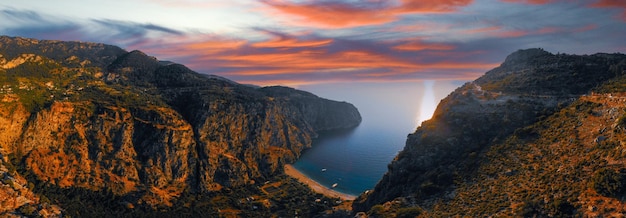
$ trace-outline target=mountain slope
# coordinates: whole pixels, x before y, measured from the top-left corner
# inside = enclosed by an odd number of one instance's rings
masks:
[[[161,62],[139,51],[126,52],[116,47],[91,43],[44,41],[20,38],[0,37],[0,105],[0,144],[2,153],[31,181],[59,188],[72,188],[111,193],[117,196],[127,196],[129,202],[154,206],[171,205],[176,198],[186,193],[208,193],[265,181],[281,173],[283,164],[293,162],[304,148],[309,147],[317,131],[353,127],[360,123],[361,118],[356,108],[348,103],[322,99],[312,94],[286,88],[252,88],[218,77],[198,74],[181,65]]]
[[[384,211],[394,213],[399,208],[421,208],[430,216],[448,216],[453,215],[484,216],[495,215],[508,210],[513,211],[520,203],[503,196],[520,184],[528,185],[527,193],[550,190],[548,179],[545,183],[507,179],[509,177],[522,175],[515,165],[504,165],[496,160],[525,160],[541,166],[541,161],[532,159],[533,154],[521,152],[518,157],[507,157],[512,151],[500,148],[502,144],[509,143],[525,131],[540,131],[541,124],[572,105],[578,105],[593,88],[614,84],[624,75],[625,55],[617,54],[599,54],[588,56],[564,55],[554,55],[539,49],[529,49],[516,52],[508,56],[501,66],[490,71],[480,78],[457,89],[440,103],[432,119],[423,123],[407,140],[405,147],[389,166],[389,170],[373,190],[357,199],[354,204],[355,211],[373,212]],[[540,205],[559,204],[564,203],[562,198],[534,202]],[[557,215],[558,209],[543,209],[534,212],[549,215]],[[582,204],[568,200],[564,207],[581,208]],[[518,144],[516,148],[529,148],[525,141]],[[373,211],[373,205],[385,204],[386,211],[378,207]],[[616,105],[613,110],[618,111],[614,116],[624,113]],[[527,174],[537,177],[543,176],[534,171]],[[552,181],[565,175],[553,174]],[[569,140],[566,135],[560,135],[563,141]],[[552,158],[567,155],[556,153]],[[620,91],[610,89],[611,93]],[[495,199],[504,199],[500,203]],[[561,131],[555,128],[550,131]]]

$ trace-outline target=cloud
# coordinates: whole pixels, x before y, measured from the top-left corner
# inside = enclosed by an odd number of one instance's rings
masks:
[[[467,29],[463,31],[464,34],[473,35],[483,35],[488,37],[497,38],[518,38],[531,36],[550,35],[566,35],[591,31],[599,27],[597,24],[586,24],[588,25],[580,26],[565,27],[555,26],[542,26],[529,29],[508,29],[507,27],[498,25],[494,26],[490,26],[471,29]]]
[[[270,7],[277,16],[299,17],[300,26],[260,25],[241,27],[237,35],[227,35],[220,31],[176,29],[157,22],[147,23],[110,19],[75,19],[26,10],[0,9],[0,33],[43,39],[91,41],[117,45],[128,50],[141,50],[160,59],[181,63],[201,73],[216,74],[243,83],[292,85],[337,82],[385,82],[433,80],[472,80],[501,63],[507,54],[522,48],[541,47],[552,52],[580,53],[623,52],[623,22],[611,18],[612,14],[605,12],[615,7],[608,1],[597,0],[596,4],[563,2],[558,4],[532,5],[527,1],[515,1],[523,4],[512,8],[510,3],[503,2],[487,5],[474,4],[467,8],[471,1],[455,1],[347,0],[327,1],[263,0],[261,6]],[[303,11],[292,13],[280,10],[282,6]],[[420,13],[440,13],[436,16],[413,16]],[[307,26],[332,27],[327,29],[307,28]],[[159,4],[170,4],[174,1],[162,0]],[[503,6],[510,7],[505,10],[492,10]],[[196,1],[189,0],[190,6]]]
[[[138,47],[154,38],[165,37],[182,36],[183,32],[171,28],[149,23],[145,24],[133,22],[104,19],[96,19],[76,21],[64,17],[49,15],[27,10],[12,10],[6,9],[0,11],[0,31],[5,34],[42,39],[81,41],[90,41],[107,43],[125,47]]]
[[[154,4],[154,3],[167,7],[193,8],[211,8],[229,6],[233,3],[231,2],[220,2],[214,1],[216,2],[205,1],[183,0],[143,0],[145,4]]]
[[[398,20],[400,15],[415,13],[443,13],[452,12],[461,7],[469,5],[474,0],[446,0],[442,1],[426,0],[403,0],[398,4],[392,1],[379,0],[377,1],[365,0],[355,1],[310,1],[302,3],[296,3],[288,1],[270,0],[261,0],[261,2],[269,6],[273,9],[270,13],[277,11],[283,14],[294,16],[303,19],[292,23],[298,25],[312,25],[323,28],[339,28],[354,27],[385,24]]]
[[[393,48],[397,50],[403,51],[413,51],[432,50],[450,50],[454,49],[454,46],[452,45],[440,43],[426,43],[421,40],[413,40],[415,41],[410,41],[394,46]]]
[[[458,8],[466,6],[472,3],[474,1],[472,0],[414,0],[402,0],[401,5],[391,10],[403,13],[432,13],[453,12],[457,10]]]
[[[550,3],[556,1],[554,0],[500,0],[504,2],[517,3],[533,4],[537,5]]]
[[[622,12],[620,18],[621,20],[626,22],[626,1],[622,0],[595,0],[591,3],[587,4],[588,7],[595,8],[605,8],[621,10]],[[566,2],[571,3],[571,2],[560,0],[500,0],[504,2],[515,3],[522,3],[534,5],[543,5],[553,3],[562,2]]]
[[[75,23],[64,20],[57,17],[45,16],[33,11],[21,10],[5,9],[0,11],[0,32],[3,34],[21,36],[25,36],[43,39],[55,39],[76,40],[80,40],[79,34],[80,36],[81,26]]]
[[[184,63],[201,72],[216,74],[239,81],[250,82],[256,81],[257,84],[284,84],[288,81],[287,85],[331,82],[368,81],[394,81],[432,79],[464,79],[475,78],[479,74],[470,72],[483,72],[496,66],[495,62],[487,62],[469,58],[466,51],[454,50],[454,45],[410,39],[395,41],[352,40],[339,38],[325,38],[310,34],[296,35],[275,32],[271,32],[272,38],[260,41],[234,40],[214,37],[207,41],[172,44],[167,45],[167,56]],[[154,52],[159,54],[161,48],[157,48]]]
[[[591,7],[606,8],[615,8],[621,10],[622,10],[621,19],[626,22],[626,1],[620,0],[599,0],[599,1],[593,4],[591,4]]]
[[[37,13],[33,11],[25,11],[15,10],[3,9],[5,10],[0,10],[0,16],[2,16],[5,20],[4,22],[8,24],[13,24],[13,25],[26,23],[35,22],[44,22],[45,20]],[[11,22],[6,22],[9,21]]]
[[[272,36],[271,40],[259,42],[252,44],[253,47],[268,48],[281,48],[302,47],[318,47],[327,45],[332,43],[333,39],[307,39],[303,40],[292,37],[282,33],[271,31],[262,31]]]
[[[263,0],[262,2],[272,7],[276,11],[289,15],[293,15],[300,18],[309,23],[318,27],[331,28],[337,28],[373,25],[388,23],[397,19],[395,16],[385,9],[388,6],[383,6],[380,8],[357,6],[346,3],[324,2],[299,3],[282,2],[271,0]]]

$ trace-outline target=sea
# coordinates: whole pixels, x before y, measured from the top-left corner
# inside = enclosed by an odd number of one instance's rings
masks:
[[[463,82],[444,82],[424,81],[426,82],[388,84],[346,85],[322,85],[303,87],[298,87],[328,99],[344,100],[353,104],[359,109],[363,120],[358,127],[347,130],[320,132],[318,138],[314,140],[312,148],[305,150],[300,158],[292,165],[298,170],[310,178],[329,188],[336,184],[335,190],[346,194],[359,195],[367,190],[373,189],[387,170],[387,166],[404,146],[408,134],[414,132],[422,121],[430,118],[438,102]]]
[[[305,151],[297,162],[292,165],[310,178],[329,188],[336,183],[337,185],[334,189],[340,192],[353,195],[358,195],[364,191],[373,188],[378,181],[387,170],[387,165],[403,147],[407,132],[407,128],[388,128],[375,125],[375,123],[369,122],[365,118],[361,125],[354,129],[341,131],[325,132],[320,133],[319,138],[314,141],[312,148]]]

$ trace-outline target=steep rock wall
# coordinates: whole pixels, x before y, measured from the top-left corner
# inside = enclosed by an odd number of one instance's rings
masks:
[[[405,147],[396,157],[388,167],[388,171],[372,191],[360,196],[353,205],[354,211],[367,211],[376,204],[383,204],[397,198],[410,199],[413,205],[429,208],[437,201],[445,201],[455,196],[456,186],[459,182],[467,180],[477,173],[478,166],[485,161],[484,154],[493,145],[505,140],[518,129],[532,124],[552,114],[560,108],[568,105],[579,97],[590,92],[594,88],[622,75],[622,67],[626,56],[618,54],[599,54],[588,56],[566,55],[554,55],[540,49],[528,49],[512,53],[501,66],[490,71],[473,82],[463,85],[440,102],[431,120],[425,122],[413,133],[408,136]]]
[[[261,89],[238,84],[222,77],[201,75],[179,64],[164,64],[140,51],[126,52],[116,47],[101,44],[31,40],[22,38],[0,37],[2,59],[18,65],[0,70],[2,83],[1,89],[0,128],[1,155],[9,156],[27,177],[46,184],[63,188],[81,188],[94,191],[109,191],[117,195],[123,195],[148,204],[168,205],[170,200],[184,192],[204,193],[263,181],[282,172],[282,165],[295,161],[303,149],[309,147],[320,130],[355,127],[361,120],[358,110],[349,103],[326,100],[311,94],[291,89],[286,91],[306,95],[304,99],[273,95]],[[15,62],[23,54],[33,54],[31,58]],[[350,119],[338,119],[349,113]]]

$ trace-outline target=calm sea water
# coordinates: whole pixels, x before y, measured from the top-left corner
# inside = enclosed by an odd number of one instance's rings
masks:
[[[374,123],[365,120],[360,126],[352,130],[348,131],[328,132],[320,134],[319,138],[315,140],[312,148],[305,151],[301,157],[294,165],[294,167],[314,180],[327,187],[331,187],[333,183],[338,183],[336,190],[347,194],[358,195],[364,191],[373,188],[378,181],[387,170],[387,165],[396,155],[398,151],[402,150],[408,132],[406,128],[395,128],[388,126],[379,126]],[[323,173],[322,169],[327,169]]]
[[[331,187],[334,183],[338,184],[336,190],[347,194],[358,195],[366,190],[373,188],[387,170],[387,166],[397,154],[405,145],[407,134],[414,132],[419,123],[430,116],[438,102],[462,82],[456,81],[428,82],[385,84],[366,84],[362,85],[348,84],[335,84],[298,87],[326,98],[350,102],[358,108],[363,118],[362,122],[357,128],[350,130],[321,133],[319,138],[314,141],[312,148],[304,151],[300,159],[292,165],[297,169],[314,180],[327,187]]]
[[[305,86],[300,88],[330,99],[350,102],[358,108],[363,118],[362,122],[357,128],[350,130],[321,133],[319,138],[315,140],[311,149],[306,150],[298,161],[293,164],[295,168],[328,188],[337,183],[336,190],[347,194],[358,195],[366,190],[373,189],[376,184],[382,177],[387,170],[387,166],[397,154],[404,147],[407,135],[415,131],[420,122],[430,117],[438,102],[466,81],[427,81],[425,82],[350,84],[333,84]]]

